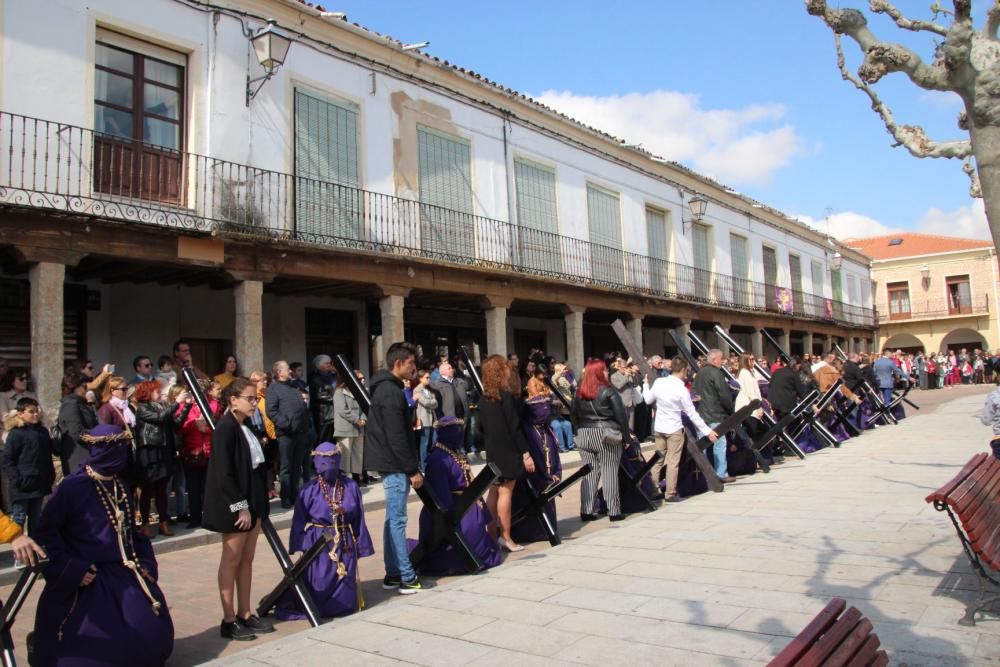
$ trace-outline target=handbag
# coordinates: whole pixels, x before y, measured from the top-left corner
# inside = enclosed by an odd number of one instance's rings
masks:
[[[604,445],[611,447],[620,447],[624,445],[623,437],[620,430],[612,429],[608,429],[604,431],[602,441]],[[596,416],[597,412],[593,400],[589,400]]]

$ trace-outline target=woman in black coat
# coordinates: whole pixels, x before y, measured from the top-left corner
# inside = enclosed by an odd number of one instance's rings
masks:
[[[222,551],[218,574],[224,616],[219,633],[224,638],[245,641],[255,639],[257,633],[274,632],[274,627],[251,612],[251,597],[252,567],[256,543],[261,529],[261,520],[267,517],[269,511],[265,457],[259,441],[244,423],[256,408],[257,396],[255,387],[246,378],[237,378],[223,390],[222,403],[227,409],[218,422],[212,436],[212,452],[208,464],[202,526],[223,534]],[[234,607],[234,589],[239,597]]]
[[[75,473],[89,456],[89,450],[80,440],[83,433],[95,427],[98,423],[97,411],[86,401],[87,385],[91,380],[84,374],[77,375],[68,375],[63,381],[64,395],[58,411],[57,424],[57,437],[54,447],[60,458],[64,477]]]
[[[488,460],[499,468],[501,476],[491,487],[487,499],[487,506],[493,518],[490,530],[495,536],[498,526],[501,535],[498,541],[501,547],[509,551],[522,551],[524,547],[515,543],[511,535],[511,502],[515,483],[526,471],[534,473],[535,467],[529,451],[528,444],[521,430],[516,400],[511,391],[511,367],[503,355],[492,355],[485,360],[482,369],[484,392],[479,402],[479,426],[484,436],[484,446]]]

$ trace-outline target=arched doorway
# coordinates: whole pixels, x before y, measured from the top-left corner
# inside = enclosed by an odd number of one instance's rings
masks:
[[[883,349],[900,350],[907,353],[914,354],[925,351],[925,346],[923,342],[914,335],[906,333],[900,333],[894,335],[887,340],[883,346]]]
[[[976,348],[984,350],[988,348],[988,344],[984,337],[977,331],[967,328],[959,328],[948,333],[941,342],[940,351],[946,353],[950,350],[957,352],[964,348],[971,352]]]

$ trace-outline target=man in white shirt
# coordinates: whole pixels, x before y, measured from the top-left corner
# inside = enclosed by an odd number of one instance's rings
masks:
[[[647,383],[643,387],[643,400],[650,405],[655,405],[656,413],[654,424],[655,443],[656,449],[664,454],[664,458],[659,460],[651,472],[653,480],[658,483],[660,473],[663,467],[667,467],[665,498],[667,502],[677,502],[677,487],[680,459],[684,444],[685,433],[681,418],[682,414],[686,415],[695,426],[700,437],[707,437],[714,443],[719,435],[709,427],[699,415],[691,400],[690,393],[684,383],[688,367],[686,360],[680,356],[675,356],[670,363],[671,375],[655,380],[651,388]]]

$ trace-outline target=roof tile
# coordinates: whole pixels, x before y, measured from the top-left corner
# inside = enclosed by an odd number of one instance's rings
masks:
[[[993,242],[986,240],[968,239],[920,233],[900,232],[880,236],[843,240],[844,244],[876,260],[884,260],[966,250],[993,248]],[[901,242],[892,243],[895,239]]]

